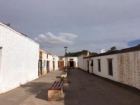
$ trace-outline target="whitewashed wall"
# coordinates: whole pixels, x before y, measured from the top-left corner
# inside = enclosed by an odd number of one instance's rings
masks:
[[[12,89],[16,87],[20,86],[20,85],[32,80],[38,78],[38,69],[39,49],[39,45],[30,39],[24,36],[17,32],[5,25],[1,23],[0,24],[0,46],[3,47],[2,50],[1,66],[0,73],[0,93],[2,93]]]
[[[59,69],[58,66],[59,57],[55,55],[54,57],[55,65],[55,70],[58,70]]]
[[[50,71],[54,70],[58,70],[59,68],[58,67],[58,63],[59,57],[55,55],[51,54],[50,53],[49,55],[46,51],[42,50],[42,60],[41,58],[42,62],[42,70],[43,74],[46,74],[47,72],[47,61],[49,61],[49,69]],[[55,65],[54,66],[56,68],[53,68],[53,63],[53,61]],[[48,55],[48,58],[47,56]]]
[[[87,63],[87,61],[90,59],[86,58],[88,59],[83,59],[83,70],[87,71],[88,70]]]
[[[47,60],[47,54],[42,52],[42,73],[45,74],[47,73],[47,68],[46,70],[47,66],[46,62]]]
[[[135,51],[133,52],[123,53],[117,54],[117,58],[118,60],[117,64],[118,68],[118,74],[119,82],[135,87],[139,89],[140,89],[140,51]]]
[[[65,67],[65,65],[67,65],[67,63],[66,63],[67,61],[70,61],[70,59],[73,59],[73,61],[75,62],[77,68],[78,67],[78,57],[66,57],[66,60],[64,56],[63,61],[64,61],[64,67]],[[66,62],[65,61],[66,61]]]
[[[109,55],[97,57],[91,58],[92,60],[93,58],[93,73],[100,76],[110,79],[116,81],[118,81],[118,76],[117,61],[117,57],[114,53],[114,55]],[[113,76],[109,75],[108,68],[108,59],[110,59],[111,57],[113,64]],[[100,59],[101,70],[99,73],[98,66],[98,59]]]
[[[84,69],[84,64],[83,55],[82,55],[78,57],[78,66],[80,69]]]
[[[1,77],[1,67],[2,55],[2,48],[0,48],[0,79]]]
[[[51,72],[53,69],[53,55],[51,55],[49,54],[47,59],[50,63],[49,62],[50,65],[49,66]]]
[[[73,60],[75,63],[77,68],[78,66],[78,58],[76,57],[68,57],[68,61],[70,61],[70,59],[74,59]]]
[[[140,74],[139,76],[140,72],[140,51],[132,51],[134,52],[120,53],[111,55],[107,55],[95,57],[90,58],[90,59],[88,58],[84,59],[84,64],[83,62],[84,67],[83,67],[84,69],[83,70],[87,71],[87,62],[89,59],[89,72],[92,73],[93,73],[99,76],[122,83],[127,84],[125,85],[129,85],[136,88],[140,89]],[[108,66],[108,59],[112,59],[113,69],[113,76],[109,75]],[[98,59],[100,59],[101,65],[101,71],[98,70]],[[91,60],[93,60],[93,69],[91,65],[91,64]]]
[[[63,57],[62,59],[64,62],[64,67],[67,66],[66,60],[67,62],[68,58]]]

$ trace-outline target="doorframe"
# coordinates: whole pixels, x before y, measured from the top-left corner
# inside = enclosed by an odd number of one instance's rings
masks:
[[[69,61],[70,64],[69,65],[71,68],[71,62],[73,62],[73,66],[72,66],[74,69],[74,61]]]
[[[50,62],[51,61],[47,60],[47,72],[50,72]]]
[[[87,60],[87,71],[89,74],[89,60]]]

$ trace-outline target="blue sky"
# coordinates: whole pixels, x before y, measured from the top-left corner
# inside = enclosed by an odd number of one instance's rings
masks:
[[[126,44],[131,47],[131,46],[135,46],[140,44],[140,39],[136,40],[130,41]]]
[[[64,55],[64,46],[68,46],[68,50],[69,52],[82,50],[86,49],[92,52],[100,52],[102,48],[108,50],[110,47],[115,46],[119,49],[128,47],[133,46],[135,42],[140,39],[140,0],[0,0],[0,21],[6,23],[10,23],[12,27],[27,35],[30,38],[40,43],[41,48],[45,50],[53,53],[59,55]]]

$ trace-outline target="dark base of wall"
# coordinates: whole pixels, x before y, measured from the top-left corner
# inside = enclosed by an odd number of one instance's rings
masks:
[[[86,73],[91,74],[89,75],[93,75],[101,79],[111,83],[117,86],[129,91],[139,96],[140,96],[140,90],[134,87],[121,83],[111,80],[107,78],[102,77],[95,74],[89,73],[86,71],[80,68],[79,69]]]

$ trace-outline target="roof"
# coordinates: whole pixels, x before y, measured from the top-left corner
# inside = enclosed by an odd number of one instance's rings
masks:
[[[26,38],[35,43],[39,45],[37,42],[27,37],[28,36],[18,31],[13,28],[8,24],[3,24],[5,23],[0,22],[0,25],[16,33]]]
[[[0,22],[1,24],[2,26],[2,24],[7,26],[8,27],[21,34],[22,35],[27,37],[28,36],[24,34],[14,29],[14,28],[9,25],[11,24],[7,24]]]
[[[66,57],[64,56],[58,56],[61,57]]]
[[[42,49],[40,49],[38,50],[44,53],[52,55],[52,54]]]
[[[83,54],[85,53],[81,54],[80,53],[77,57],[81,56],[86,57],[88,57],[87,53]]]
[[[38,50],[44,53],[47,54],[54,56],[58,56],[56,55],[55,55],[49,52],[42,49],[40,49]]]
[[[84,59],[88,58],[101,56],[110,55],[122,53],[132,52],[136,51],[140,51],[140,45],[132,47],[119,50],[112,51],[104,53],[101,53],[96,55],[85,57],[84,58]]]

